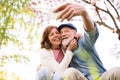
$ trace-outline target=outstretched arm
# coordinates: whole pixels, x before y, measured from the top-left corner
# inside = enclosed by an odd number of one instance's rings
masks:
[[[59,13],[57,17],[57,19],[61,19],[61,21],[65,20],[66,18],[68,21],[75,16],[81,16],[84,24],[84,29],[88,32],[92,31],[94,28],[94,24],[87,12],[85,8],[82,4],[77,4],[67,3],[62,5],[53,11],[55,12],[53,13]]]

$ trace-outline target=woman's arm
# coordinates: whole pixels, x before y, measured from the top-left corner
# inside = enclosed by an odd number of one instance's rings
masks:
[[[56,70],[59,69],[60,65],[59,64],[54,58],[53,52],[51,50],[43,49],[40,51],[40,59],[42,67],[44,67],[51,71],[52,72],[58,71]]]
[[[75,39],[73,39],[69,44],[66,51],[65,55],[61,63],[60,64],[60,69],[62,72],[66,69],[67,69],[72,59],[73,55],[72,49],[73,50],[77,48],[77,40]]]
[[[70,63],[73,56],[72,50],[76,49],[77,47],[77,40],[75,39],[73,39],[69,44],[67,48],[66,52],[63,59],[60,63],[60,65],[54,58],[54,56],[52,51],[51,50],[43,49],[42,49],[40,53],[41,55],[40,56],[41,58],[41,62],[42,66],[47,68],[51,71],[54,72],[58,71],[59,72],[64,72],[65,69],[67,69]]]
[[[73,56],[73,55],[72,51],[68,50],[67,49],[64,57],[60,64],[59,63],[60,69],[58,69],[62,72],[64,72],[64,69],[65,71],[68,67],[70,63]]]

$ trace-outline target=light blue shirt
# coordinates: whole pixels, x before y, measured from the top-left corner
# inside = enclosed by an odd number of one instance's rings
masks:
[[[82,73],[83,73],[84,76],[89,80],[99,80],[100,77],[106,70],[103,65],[99,57],[97,52],[96,51],[95,47],[95,43],[99,35],[99,32],[96,26],[96,25],[95,23],[95,27],[93,31],[89,32],[85,32],[83,36],[78,40],[78,47],[77,49],[73,51],[74,55],[72,60],[70,64],[70,67],[73,67],[77,69]]]

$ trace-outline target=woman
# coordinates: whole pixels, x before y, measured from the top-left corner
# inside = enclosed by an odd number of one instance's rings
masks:
[[[38,80],[50,80],[48,79],[57,80],[62,80],[62,73],[64,73],[64,72],[68,67],[71,61],[73,55],[72,50],[76,49],[77,47],[77,40],[73,39],[75,40],[72,40],[68,46],[67,50],[66,51],[65,53],[62,49],[61,42],[61,36],[56,26],[47,26],[43,33],[42,37],[41,46],[40,56],[41,58],[41,67],[42,67],[38,72]]]

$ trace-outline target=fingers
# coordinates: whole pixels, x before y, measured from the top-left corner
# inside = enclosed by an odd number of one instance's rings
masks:
[[[77,40],[75,39],[73,39],[69,44],[67,49],[71,50],[71,51],[77,48]]]
[[[71,41],[71,45],[77,45],[77,41],[78,40],[74,39]]]
[[[59,7],[55,10],[54,11],[55,13],[59,12],[58,17],[57,15],[57,20],[60,19],[61,19],[61,21],[65,20],[66,19],[69,21],[71,19],[75,16],[81,15],[82,12],[83,14],[83,10],[84,10],[82,6],[74,4],[68,3],[66,4],[65,4]]]
[[[75,39],[74,38],[71,42],[71,50],[73,50],[77,48],[77,40]]]
[[[41,69],[42,65],[40,64],[41,65],[37,66],[37,72]]]
[[[67,19],[69,21],[74,15],[74,9],[72,9],[68,8],[65,12],[65,9],[63,14],[61,14],[61,21],[64,21],[62,20]],[[60,20],[60,17],[59,18]]]
[[[66,19],[69,21],[74,15],[74,5],[70,4],[71,3],[67,3],[63,5],[54,10],[54,14],[55,13],[59,12],[59,14],[56,19],[59,20],[57,19],[61,19],[61,22]]]
[[[64,4],[53,11],[55,13],[59,12],[66,8],[66,6],[70,4],[71,3],[67,3],[65,4]]]
[[[60,12],[59,13],[58,17],[57,15],[57,20],[60,19],[61,19],[61,22],[66,19],[69,21],[71,18],[78,15],[80,11],[80,6],[79,6],[75,4],[74,4],[69,3],[65,4],[59,7],[55,10],[54,9],[54,13]]]
[[[69,12],[69,7],[65,7],[67,8],[64,8],[64,11],[63,9],[57,17],[57,19],[60,19],[62,20],[66,17],[64,16],[68,16],[66,15],[67,13],[65,12]]]

